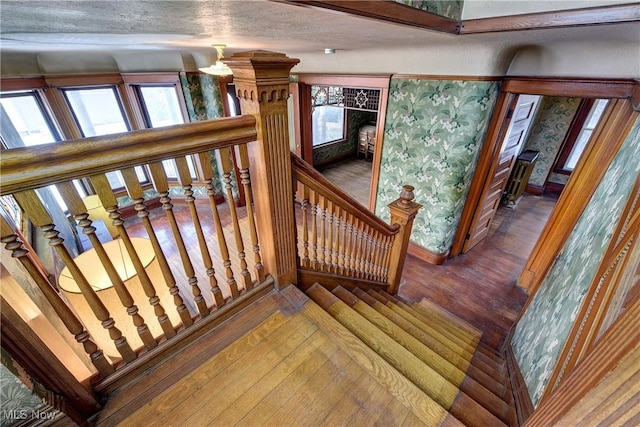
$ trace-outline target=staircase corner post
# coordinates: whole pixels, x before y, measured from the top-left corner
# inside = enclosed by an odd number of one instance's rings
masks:
[[[388,293],[392,294],[396,294],[398,290],[401,278],[412,230],[414,219],[422,205],[412,201],[414,200],[414,187],[409,185],[404,185],[398,199],[388,205],[391,217],[389,222],[393,225],[398,225],[400,229],[393,241],[391,252],[388,279]]]
[[[278,287],[297,282],[296,242],[288,121],[287,100],[289,93],[289,80],[290,70],[300,61],[280,53],[261,51],[239,52],[223,61],[232,69],[237,96],[240,102],[242,114],[255,116],[256,121],[257,141],[248,144],[255,216],[262,260],[266,271],[272,275]]]

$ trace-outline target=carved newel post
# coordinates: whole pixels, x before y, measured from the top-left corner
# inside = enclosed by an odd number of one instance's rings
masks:
[[[295,226],[293,204],[292,174],[291,170],[287,107],[287,98],[289,94],[289,72],[299,61],[283,54],[263,51],[239,52],[224,61],[233,71],[235,87],[240,102],[242,114],[251,114],[256,118],[257,142],[248,144],[251,165],[250,170],[257,227],[263,263],[267,272],[273,275],[279,287],[297,282]]]
[[[388,292],[391,294],[396,294],[398,290],[409,243],[414,219],[422,205],[413,202],[414,197],[414,187],[409,185],[404,185],[398,199],[388,205],[391,215],[390,224],[396,224],[400,226],[400,230],[394,240],[391,252],[391,261],[388,278]]]

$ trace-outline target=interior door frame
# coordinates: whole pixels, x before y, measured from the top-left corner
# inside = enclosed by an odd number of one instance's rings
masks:
[[[343,75],[302,73],[296,75],[297,81],[290,84],[294,113],[294,137],[296,153],[311,165],[313,160],[312,155],[313,148],[312,146],[311,109],[310,86],[315,85],[336,86],[375,89],[380,90],[380,95],[376,123],[376,137],[372,163],[372,173],[369,194],[369,210],[374,212],[377,195],[377,185],[379,177],[382,154],[382,147],[388,95],[391,75]]]
[[[504,80],[480,155],[475,173],[450,253],[451,258],[460,254],[476,210],[481,208],[481,197],[485,183],[495,168],[503,135],[509,123],[508,110],[514,97],[520,94],[590,98],[607,98],[615,101],[609,104],[593,137],[564,191],[561,195],[518,280],[518,285],[533,296],[575,225],[636,117],[633,110],[640,111],[640,82],[636,80],[545,78],[526,77],[512,77]]]

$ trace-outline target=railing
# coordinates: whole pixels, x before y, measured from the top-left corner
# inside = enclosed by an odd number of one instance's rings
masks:
[[[387,224],[333,184],[300,158],[292,154],[293,179],[296,190],[297,211],[296,220],[299,275],[299,282],[304,288],[318,281],[327,286],[340,284],[371,288],[381,287],[395,294],[398,287],[413,220],[421,205],[413,202],[413,186],[404,186],[400,198],[390,205],[392,213],[392,225]]]
[[[2,196],[11,194],[32,225],[38,228],[55,253],[55,259],[62,270],[46,272],[21,239],[20,232],[6,214],[2,219],[2,241],[13,257],[19,260],[68,330],[83,347],[101,377],[105,378],[149,352],[194,328],[212,313],[247,294],[255,287],[273,281],[266,274],[262,265],[252,204],[240,212],[233,202],[231,173],[238,167],[246,196],[251,197],[247,143],[256,140],[255,118],[251,116],[238,117],[110,136],[63,142],[51,145],[7,150],[2,153]],[[89,247],[77,257],[75,252],[79,242],[64,241],[61,230],[75,230],[66,223],[55,223],[52,204],[44,204],[36,189],[54,185]],[[95,213],[90,214],[73,180],[89,182],[102,203],[102,208],[117,231],[117,237],[100,235]],[[106,174],[120,171],[137,216],[125,218]],[[213,182],[214,176],[210,155],[217,152],[229,203],[216,205]],[[188,159],[196,159],[203,182],[193,182]],[[181,206],[170,195],[170,182],[183,191]],[[167,173],[167,161],[173,162],[177,177],[172,182]],[[150,181],[141,180],[135,168],[146,170]],[[161,207],[151,208],[153,199],[158,199]],[[253,256],[247,257],[245,247],[251,248]],[[237,164],[233,163],[232,149],[236,152]],[[131,329],[129,336],[122,332]]]
[[[14,261],[2,264],[11,265],[11,286],[23,287],[42,304],[39,308],[67,344],[65,357],[81,362],[95,392],[107,394],[171,355],[270,290],[293,283],[303,285],[321,274],[335,279],[324,283],[359,284],[385,287],[392,293],[397,290],[414,216],[419,208],[408,185],[399,199],[390,205],[392,226],[388,226],[299,160],[291,157],[288,138],[287,101],[290,69],[299,61],[274,52],[241,52],[226,60],[234,73],[234,81],[244,116],[3,151],[0,163],[2,178],[1,196],[11,196],[14,217],[23,214],[38,231],[37,243],[45,241],[51,249],[37,245],[46,259],[38,258],[27,237],[30,229],[2,209],[0,239]],[[76,389],[85,386],[59,356],[51,357],[34,326],[21,319],[35,334],[31,348],[42,350],[23,359],[40,373],[52,358],[62,374],[53,375],[57,393],[86,417],[98,408],[92,394],[80,401]],[[212,158],[216,160],[228,203],[217,206]],[[238,185],[243,188],[247,206],[238,209],[232,200]],[[86,190],[102,205],[91,210],[79,189]],[[109,178],[118,173],[126,188],[113,190]],[[7,304],[18,307],[21,298],[19,289]],[[24,353],[24,348],[16,344],[10,353]],[[231,179],[237,169],[240,183]],[[294,185],[297,189],[299,205],[295,202]]]

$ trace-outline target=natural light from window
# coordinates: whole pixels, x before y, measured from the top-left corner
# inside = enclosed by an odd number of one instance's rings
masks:
[[[598,99],[595,103],[576,141],[564,165],[564,169],[572,171],[576,166],[593,132],[601,117],[608,102],[608,99]]]
[[[344,139],[344,108],[325,105],[317,106],[313,109],[312,120],[313,146],[317,146],[323,144],[334,141]]]

